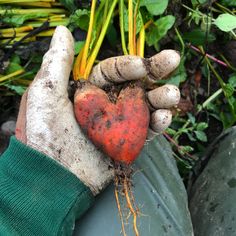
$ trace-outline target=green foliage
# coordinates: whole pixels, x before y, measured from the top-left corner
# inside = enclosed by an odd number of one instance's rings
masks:
[[[118,34],[116,30],[116,29],[113,24],[110,24],[110,25],[108,29],[106,34],[106,38],[108,39],[109,44],[113,47],[115,47],[117,45],[118,41]]]
[[[90,11],[86,9],[80,9],[76,10],[71,16],[70,14],[70,21],[69,26],[71,30],[72,30],[77,27],[81,28],[82,29],[87,31],[89,23],[90,15]]]
[[[222,14],[217,17],[217,18],[214,22],[215,25],[221,30],[225,32],[229,32],[236,28],[236,16],[226,13],[224,14]]]
[[[220,0],[220,3],[228,7],[235,7],[236,5],[236,0]]]
[[[146,41],[148,45],[148,46],[152,46],[158,43],[160,39],[162,39],[167,33],[169,29],[171,29],[175,22],[175,17],[171,15],[167,15],[167,16],[162,17],[154,22],[150,27],[146,35]]]
[[[141,16],[140,10],[137,15],[136,22],[136,34],[140,32],[141,28],[143,25],[142,14]],[[128,19],[128,11],[126,6],[124,6],[124,28],[125,32],[128,32],[128,28],[129,24]]]
[[[197,28],[189,32],[185,32],[183,35],[183,39],[186,41],[198,46],[199,45],[204,45],[206,42],[206,31],[204,31],[201,29]],[[215,35],[213,33],[209,33],[207,36],[207,39],[208,43],[211,43],[215,41],[216,39]]]
[[[19,56],[15,55],[14,55],[11,60],[7,68],[5,73],[8,74],[12,73],[18,70],[23,69],[22,65],[21,67],[21,62]]]
[[[145,6],[149,12],[153,15],[159,15],[163,14],[166,9],[168,5],[168,0],[140,0],[140,6]]]
[[[208,2],[208,0],[191,0],[192,4],[194,7],[198,5],[204,4]]]
[[[234,88],[236,88],[236,74],[232,74],[234,75],[231,75],[228,81],[230,85]]]
[[[40,17],[46,17],[49,15],[46,13],[28,13],[30,14],[25,14],[15,15],[7,14],[7,15],[3,17],[2,21],[7,24],[17,27],[22,25],[25,21],[32,19],[34,19]]]
[[[19,95],[23,95],[24,91],[25,92],[27,88],[26,86],[18,85],[14,85],[6,84],[5,86],[10,89],[14,91],[15,93]]]
[[[79,41],[75,42],[74,48],[75,52],[75,55],[79,54],[79,53],[83,47],[85,43],[85,41]]]
[[[61,4],[62,4],[68,9],[72,12],[76,9],[75,1],[73,0],[60,0]]]

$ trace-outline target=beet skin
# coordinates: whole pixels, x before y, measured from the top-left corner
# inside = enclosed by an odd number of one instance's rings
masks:
[[[117,162],[121,162],[126,164],[130,164],[135,160],[142,149],[146,139],[149,123],[149,110],[145,100],[144,92],[142,88],[138,86],[127,87],[121,91],[116,103],[112,103],[104,91],[90,84],[85,84],[82,89],[78,89],[75,95],[75,100],[74,107],[76,118],[80,126],[92,142],[112,159]]]

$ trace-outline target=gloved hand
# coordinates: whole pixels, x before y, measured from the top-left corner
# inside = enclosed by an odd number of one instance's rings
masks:
[[[82,132],[75,119],[72,102],[69,100],[67,90],[69,77],[74,57],[74,44],[72,35],[66,27],[58,26],[52,39],[49,51],[45,55],[41,67],[34,80],[22,98],[21,104],[16,127],[16,138],[24,143],[54,159],[77,176],[84,184],[90,188],[94,195],[98,194],[110,181],[113,177],[113,171],[111,161],[90,142]],[[150,60],[149,65],[151,69],[144,68],[145,73],[158,75],[159,79],[168,74],[178,66],[179,62],[179,56],[174,50],[168,50],[157,56],[158,60]],[[152,106],[156,108],[169,108],[178,103],[179,97],[179,90],[172,86],[172,88],[167,86],[164,91],[159,89],[148,92],[147,96]],[[167,119],[169,125],[171,118],[171,113],[167,110],[169,115],[159,116],[152,118],[152,125],[158,132],[160,120],[162,124]],[[96,75],[97,68],[103,64],[99,64],[91,74]],[[124,61],[129,60],[132,64],[132,57],[128,56]],[[134,69],[130,74],[137,78],[136,73]],[[162,102],[164,105],[160,106],[154,105]],[[108,68],[101,71],[105,73],[110,69]],[[173,92],[176,98],[173,101]],[[152,73],[156,70],[159,73]],[[155,101],[157,96],[159,100]],[[96,83],[92,79],[91,82]]]

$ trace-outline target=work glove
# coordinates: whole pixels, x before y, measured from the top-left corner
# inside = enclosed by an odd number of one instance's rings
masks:
[[[16,128],[16,138],[27,145],[52,158],[74,174],[87,186],[88,186],[94,195],[98,194],[111,180],[114,175],[111,161],[88,140],[81,130],[75,118],[72,101],[68,97],[68,83],[74,58],[74,43],[73,38],[69,30],[63,26],[58,26],[55,31],[48,51],[43,58],[41,67],[32,83],[22,98]],[[129,71],[129,77],[125,71],[122,75],[122,80],[117,83],[123,82],[126,80],[141,79],[146,76],[149,84],[153,82],[155,78],[160,79],[168,75],[178,66],[180,59],[178,53],[172,50],[167,50],[155,55],[157,59],[153,58],[149,59],[143,59],[139,57],[126,56],[126,58],[121,59],[122,63],[116,62],[119,58],[108,59],[104,62],[99,64],[94,68],[90,77],[90,82],[102,87],[104,87],[95,80],[100,72],[108,75],[106,78],[108,82],[116,82],[109,74],[109,66],[103,69],[103,65],[110,62],[121,67],[119,71],[123,73],[123,62],[129,62],[130,67],[127,67]],[[157,131],[161,132],[171,122],[171,113],[168,109],[177,104],[179,100],[179,90],[174,86],[169,86],[165,85],[164,90],[159,88],[147,92],[147,99],[153,109],[162,108],[159,110],[165,110],[164,115],[156,116],[152,115],[151,126]],[[137,70],[141,71],[141,77],[137,74]]]

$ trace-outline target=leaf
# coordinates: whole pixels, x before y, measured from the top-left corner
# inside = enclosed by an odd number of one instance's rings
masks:
[[[77,8],[75,4],[75,1],[73,0],[59,0],[62,5],[63,5],[72,12],[73,11]]]
[[[187,32],[183,34],[183,38],[184,40],[189,42],[193,44],[198,46],[201,45],[205,45],[206,41],[206,39],[208,43],[214,42],[216,38],[215,37],[212,33],[207,33],[207,32],[200,29],[195,29],[190,32]],[[207,34],[207,38],[206,37]]]
[[[234,88],[231,84],[227,83],[229,84],[225,84],[223,88],[225,96],[228,98],[232,96],[234,92]]]
[[[186,191],[176,165],[169,143],[162,137],[160,136],[146,144],[140,156],[135,163],[135,173],[132,178],[135,202],[142,213],[138,220],[138,227],[140,235],[155,236],[155,235],[182,236],[189,236],[193,235],[190,217],[187,205],[188,204]],[[82,218],[76,226],[74,235],[92,236],[99,235],[105,236],[120,235],[121,229],[121,223],[116,204],[114,193],[114,186],[112,184],[96,198],[96,204],[90,209],[89,213]],[[125,218],[126,235],[134,235],[133,230],[133,217]],[[127,206],[121,196],[120,199],[123,204],[121,207],[124,212],[127,212]],[[96,225],[96,227],[89,227],[89,225]]]
[[[208,163],[192,187],[190,197],[190,208],[194,229],[195,235],[212,236],[221,235],[230,236],[234,236],[236,231],[236,226],[235,222],[236,216],[236,206],[235,202],[236,196],[236,142],[236,128],[231,128],[215,140],[213,144],[209,147],[204,156],[204,159],[208,161]]]
[[[12,62],[19,64],[21,63],[20,57],[18,55],[14,54],[11,59],[11,63]]]
[[[136,34],[139,33],[143,25],[143,23],[142,16],[140,12],[138,12],[136,20]],[[124,6],[124,28],[125,32],[128,32],[129,28],[128,13],[128,11],[125,5]]]
[[[231,86],[235,88],[236,88],[236,74],[235,74],[231,76],[228,81]]]
[[[232,122],[233,123],[236,121],[230,112],[228,111],[222,111],[224,112],[220,112],[220,121],[222,122],[224,129],[230,128],[232,126]],[[229,106],[227,103],[226,107],[229,110]]]
[[[187,133],[187,135],[191,142],[192,141],[196,141],[196,140],[191,133]]]
[[[22,94],[26,91],[27,87],[23,86],[12,85],[6,84],[5,86],[14,91],[18,94],[20,95],[24,95]]]
[[[236,0],[222,0],[219,2],[223,5],[228,6],[226,7],[234,6],[235,8],[236,4]]]
[[[107,30],[106,37],[108,39],[109,43],[112,47],[115,47],[116,46],[118,41],[118,37],[116,29],[113,24],[110,24]]]
[[[166,131],[169,135],[175,135],[177,131],[173,130],[175,129],[167,128]]]
[[[227,32],[231,31],[236,28],[236,16],[226,13],[224,14],[219,15],[215,21],[214,22],[215,25],[221,30],[225,32]]]
[[[196,135],[197,139],[203,142],[207,142],[207,137],[205,133],[203,131],[197,130],[198,131],[194,131],[195,135]]]
[[[25,21],[32,19],[43,17],[47,17],[49,15],[46,13],[29,13],[31,14],[19,15],[15,15],[11,16],[10,14],[3,17],[2,20],[3,22],[17,27],[22,25]]]
[[[148,45],[148,46],[152,46],[156,43],[167,34],[168,30],[173,26],[175,21],[175,17],[171,15],[167,15],[167,16],[162,17],[154,22],[149,28],[149,29],[146,35],[146,41]]]
[[[20,60],[19,56],[15,55],[14,55],[11,60],[6,70],[6,74],[9,74],[15,72],[15,71],[23,69],[23,67],[19,64],[21,63]]]
[[[189,119],[192,124],[195,124],[196,120],[196,119],[191,113],[187,113]]]
[[[206,3],[208,0],[191,0],[193,7],[197,6],[197,5]]]
[[[201,122],[199,123],[198,123],[196,128],[198,128],[196,129],[202,131],[205,130],[208,126],[209,125],[205,122]]]
[[[166,9],[168,5],[168,0],[140,0],[140,6],[145,6],[149,12],[153,15],[159,15],[163,14]]]
[[[77,41],[76,43],[75,41],[74,47],[75,55],[79,54],[79,53],[83,47],[85,43],[85,41]]]
[[[187,145],[185,146],[180,146],[180,147],[179,151],[181,155],[186,155],[184,154],[189,153],[193,151],[195,149],[192,147]]]
[[[82,9],[77,9],[79,10],[76,10],[74,14],[70,15],[70,22],[69,20],[70,27],[74,28],[73,29],[77,27],[82,28],[80,29],[88,31],[87,30],[89,25],[90,15],[90,11],[86,9],[80,10]]]

